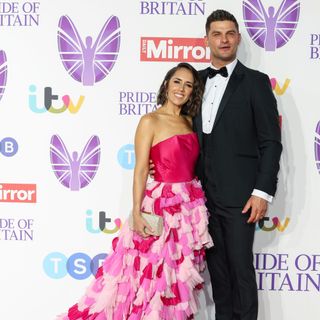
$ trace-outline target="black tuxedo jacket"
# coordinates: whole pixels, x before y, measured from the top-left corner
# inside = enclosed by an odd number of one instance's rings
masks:
[[[275,195],[279,162],[282,149],[279,119],[276,100],[273,94],[268,76],[260,72],[247,68],[238,61],[236,66],[230,78],[219,107],[211,134],[206,139],[206,146],[204,146],[204,137],[202,131],[202,114],[201,109],[194,120],[194,129],[198,135],[201,151],[197,167],[197,174],[203,184],[209,202],[218,200],[223,206],[242,207],[246,202],[255,188],[271,195]],[[207,77],[207,69],[199,71],[200,76],[205,84]]]

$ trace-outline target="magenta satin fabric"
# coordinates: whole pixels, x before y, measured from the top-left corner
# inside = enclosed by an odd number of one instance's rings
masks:
[[[164,227],[163,234],[159,237],[152,236],[144,238],[130,228],[128,222],[125,222],[118,237],[113,240],[113,248],[97,272],[94,279],[79,302],[71,307],[66,314],[60,315],[56,320],[108,320],[112,319],[143,320],[176,319],[183,320],[194,319],[193,315],[198,311],[198,291],[204,286],[204,280],[200,274],[205,268],[205,249],[210,248],[213,244],[207,228],[208,220],[208,212],[205,206],[204,193],[198,180],[192,179],[195,165],[199,151],[199,144],[195,133],[176,135],[164,140],[152,147],[150,152],[156,168],[156,180],[146,184],[145,195],[142,201],[141,207],[144,212],[153,212],[163,218]]]
[[[187,134],[175,135],[164,140],[151,147],[150,156],[155,166],[154,181],[167,182],[171,183],[176,182],[184,182],[191,181],[194,177],[194,171],[199,152],[199,145],[196,133],[192,132]]]

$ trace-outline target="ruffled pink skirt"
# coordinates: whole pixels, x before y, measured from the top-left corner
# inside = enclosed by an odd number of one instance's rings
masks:
[[[148,184],[142,206],[143,210],[147,212],[153,211],[164,218],[164,233],[159,237],[153,237],[143,238],[129,229],[127,221],[123,226],[118,237],[113,240],[113,250],[104,261],[82,299],[69,309],[68,313],[60,316],[56,320],[179,320],[193,319],[193,315],[197,312],[199,303],[197,298],[198,292],[203,286],[203,279],[199,273],[205,269],[205,248],[210,248],[213,244],[207,228],[208,216],[203,192],[198,181],[194,180],[189,182],[175,183],[153,182]]]

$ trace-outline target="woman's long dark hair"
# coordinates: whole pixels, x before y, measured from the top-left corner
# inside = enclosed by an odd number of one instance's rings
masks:
[[[157,99],[157,104],[162,105],[166,103],[167,99],[167,90],[169,82],[177,70],[184,68],[188,70],[192,73],[194,81],[193,86],[193,90],[191,95],[188,101],[183,105],[181,110],[181,114],[188,115],[193,117],[197,114],[201,106],[204,87],[203,83],[200,78],[198,73],[195,68],[194,68],[188,63],[179,63],[178,65],[168,71],[162,83],[158,92]]]

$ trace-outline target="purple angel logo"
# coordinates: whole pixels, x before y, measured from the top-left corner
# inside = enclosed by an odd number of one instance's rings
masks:
[[[0,101],[4,93],[7,80],[7,60],[5,52],[2,49],[0,52]]]
[[[315,157],[316,165],[319,172],[320,174],[320,121],[319,121],[316,128],[315,142],[314,143]]]
[[[89,139],[80,156],[78,156],[78,152],[74,151],[71,157],[62,139],[57,135],[53,135],[51,139],[50,150],[50,157],[53,170],[60,183],[72,191],[77,191],[85,187],[93,180],[98,168],[100,160],[100,142],[98,136],[93,136]]]
[[[71,19],[67,16],[62,16],[59,21],[58,42],[59,51],[61,59],[65,68],[72,77],[86,86],[92,86],[96,83],[104,79],[109,73],[113,67],[117,59],[120,45],[120,24],[118,19],[116,16],[112,16],[107,20],[99,34],[94,44],[91,36],[87,36],[84,44],[81,38]]]
[[[300,12],[300,4],[295,0],[282,0],[282,1],[277,11],[273,6],[270,6],[267,11],[263,5],[261,0],[247,0],[243,2],[243,13],[245,25],[250,36],[257,45],[263,48],[267,51],[273,51],[285,45],[290,39],[292,37],[297,26]]]

